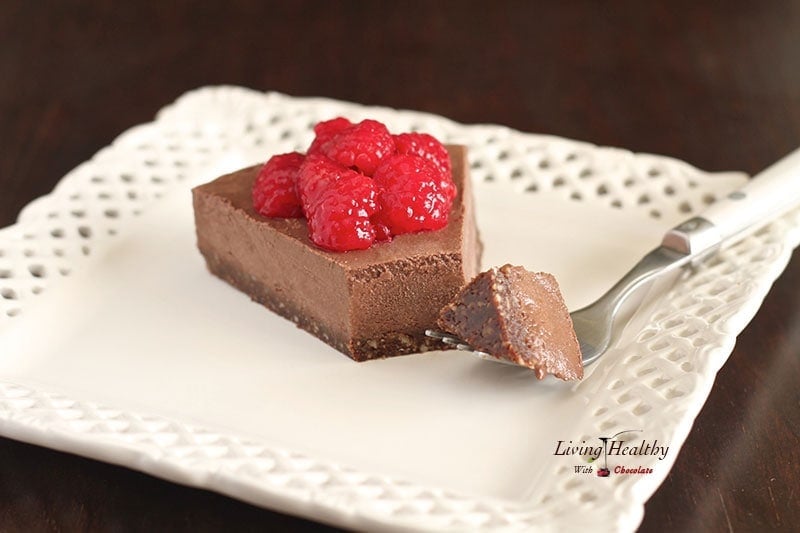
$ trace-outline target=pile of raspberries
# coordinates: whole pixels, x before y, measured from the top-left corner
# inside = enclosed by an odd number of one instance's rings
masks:
[[[456,194],[456,188],[452,179],[451,162],[446,148],[433,136],[423,133],[391,134],[385,125],[375,120],[367,120],[354,124],[344,117],[318,123],[314,128],[316,136],[305,154],[295,152],[273,156],[262,167],[252,189],[253,204],[256,211],[266,217],[303,217],[307,219],[310,238],[318,247],[333,251],[362,250],[400,234],[441,229],[447,225],[449,212]]]

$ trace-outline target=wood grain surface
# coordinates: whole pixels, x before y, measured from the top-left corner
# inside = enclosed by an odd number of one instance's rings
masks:
[[[207,84],[233,84],[303,96],[310,95],[433,112],[466,123],[498,123],[529,132],[544,133],[678,157],[706,170],[743,170],[753,174],[800,144],[800,1],[671,2],[263,2],[61,2],[4,0],[0,5],[0,226],[11,224],[24,204],[51,190],[59,179],[128,127],[151,120],[157,110],[186,91]],[[758,315],[741,335],[668,478],[647,504],[641,531],[741,531],[790,530],[800,524],[800,294],[800,261],[795,257],[771,291]],[[217,494],[174,485],[133,471],[0,438],[0,531],[325,531],[327,526],[249,506]]]

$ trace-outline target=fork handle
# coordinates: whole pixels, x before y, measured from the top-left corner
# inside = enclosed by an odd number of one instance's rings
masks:
[[[700,215],[677,226],[666,234],[663,244],[680,252],[695,255],[726,241],[732,243],[742,238],[796,207],[800,206],[800,147],[752,178],[746,185],[714,203]]]
[[[711,205],[701,216],[716,226],[722,241],[736,237],[742,237],[784,214],[792,208],[800,205],[800,147],[758,174],[739,190],[733,192]]]

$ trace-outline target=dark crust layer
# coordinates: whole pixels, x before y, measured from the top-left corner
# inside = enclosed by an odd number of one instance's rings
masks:
[[[262,217],[253,211],[250,190],[259,167],[255,166],[223,176],[193,190],[198,244],[210,271],[267,307],[357,361],[441,349],[440,343],[423,335],[426,328],[432,327],[440,310],[479,269],[481,245],[475,224],[465,148],[450,147],[455,180],[459,190],[450,215],[450,224],[442,230],[400,236],[391,242],[375,245],[370,250],[338,253],[322,251],[310,242],[305,221],[301,219],[273,219]]]

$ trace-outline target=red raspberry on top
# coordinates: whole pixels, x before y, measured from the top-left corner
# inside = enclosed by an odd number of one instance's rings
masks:
[[[432,162],[419,156],[411,154],[398,154],[384,161],[374,174],[374,180],[379,190],[378,198],[381,210],[374,218],[375,222],[386,225],[393,235],[426,230],[436,230],[446,226],[453,199],[442,185],[442,173]]]
[[[353,125],[347,118],[339,117],[325,121],[321,121],[314,126],[315,138],[307,150],[307,154],[324,154],[327,147],[336,135],[336,134]]]
[[[392,235],[391,231],[388,226],[384,223],[380,221],[380,217],[379,213],[374,216],[371,219],[373,227],[375,230],[375,242],[387,242],[392,240]]]
[[[254,209],[263,216],[272,217],[302,217],[303,213],[300,201],[296,192],[296,183],[299,170],[305,158],[302,154],[295,152],[273,156],[262,167],[253,185],[252,194]]]
[[[440,170],[446,174],[451,174],[451,163],[448,151],[443,144],[431,135],[425,133],[413,132],[393,135],[397,154],[412,154],[420,156],[433,162]]]
[[[397,154],[413,154],[424,158],[432,162],[442,173],[442,188],[451,200],[455,198],[456,192],[456,188],[452,178],[451,162],[448,151],[443,144],[430,134],[414,132],[393,135],[396,147]]]
[[[343,167],[326,156],[319,154],[311,154],[306,156],[305,160],[299,170],[297,180],[297,190],[300,202],[306,215],[309,207],[318,202],[323,194],[342,178],[359,175],[359,173]]]
[[[332,140],[322,146],[323,153],[335,161],[348,168],[354,168],[367,175],[372,176],[382,159],[392,155],[395,151],[394,139],[384,124],[374,120],[368,119],[337,132]]]
[[[335,181],[329,182],[329,186],[317,195],[314,202],[306,206],[306,215],[308,219],[309,235],[312,241],[320,247],[334,251],[343,251],[369,248],[375,242],[376,232],[370,219],[378,210],[376,187],[371,178],[344,168],[345,174]]]

